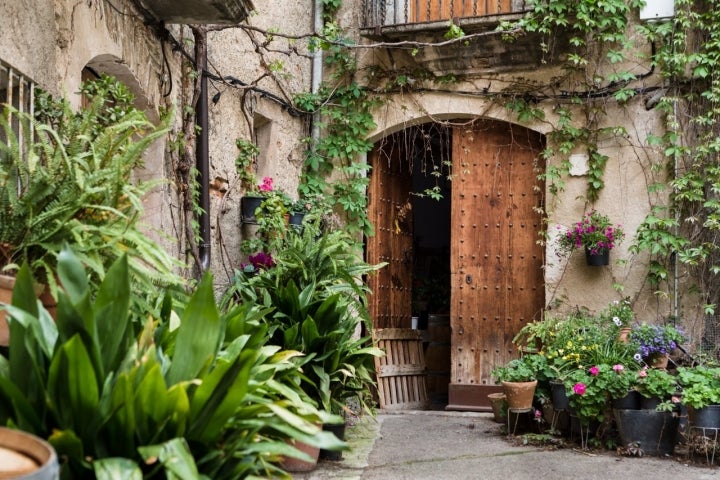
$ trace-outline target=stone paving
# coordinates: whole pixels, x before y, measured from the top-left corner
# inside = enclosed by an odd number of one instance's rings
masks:
[[[346,438],[352,449],[338,462],[321,460],[314,471],[292,476],[302,480],[331,479],[396,480],[495,479],[508,480],[565,479],[582,480],[605,479],[661,480],[665,479],[702,480],[711,479],[720,480],[720,469],[698,462],[690,463],[684,454],[678,453],[673,458],[635,457],[624,457],[611,452],[594,453],[574,448],[545,448],[517,445],[505,436],[501,425],[493,421],[492,414],[468,412],[407,411],[396,413],[380,412],[375,419],[364,417],[357,420],[346,429]]]

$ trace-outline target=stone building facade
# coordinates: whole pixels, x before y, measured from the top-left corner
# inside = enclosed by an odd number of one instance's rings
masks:
[[[513,18],[529,7],[522,1],[484,2],[454,2],[468,10],[444,13],[439,2],[346,0],[335,17],[338,23],[361,48],[353,49],[358,63],[358,81],[379,92],[383,87],[372,78],[371,71],[402,74],[412,88],[389,90],[373,113],[376,128],[368,135],[377,147],[367,155],[377,172],[392,135],[434,135],[430,124],[454,133],[444,148],[452,148],[457,160],[485,131],[506,129],[510,144],[516,128],[543,145],[553,144],[551,133],[559,121],[558,105],[576,108],[563,102],[562,93],[533,100],[544,115],[522,120],[505,106],[512,98],[506,94],[520,84],[535,85],[562,77],[563,39],[559,38],[551,55],[542,51],[537,37],[527,36],[507,45],[493,31],[500,21]],[[598,151],[609,158],[604,173],[605,186],[595,202],[586,200],[587,160],[583,147],[569,153],[573,164],[563,190],[552,196],[547,182],[533,196],[546,221],[509,236],[494,248],[504,248],[522,236],[529,252],[538,244],[537,264],[528,276],[537,294],[528,313],[518,313],[523,323],[540,317],[546,310],[586,307],[594,311],[623,296],[632,296],[638,317],[649,320],[682,312],[690,318],[697,317],[694,305],[654,296],[646,283],[648,258],[630,252],[632,234],[657,200],[648,193],[649,183],[664,179],[648,176],[650,165],[662,163],[662,152],[646,141],[650,133],[663,134],[663,116],[652,108],[652,97],[662,80],[646,60],[652,46],[634,37],[637,56],[625,67],[638,77],[638,95],[623,106],[599,95],[596,103],[603,111],[596,126],[621,127],[625,133],[598,138]],[[276,186],[296,198],[306,147],[303,140],[311,134],[311,118],[293,109],[293,95],[311,91],[327,73],[307,44],[307,36],[317,29],[319,1],[256,0],[256,11],[241,22],[251,28],[234,28],[221,16],[199,21],[207,29],[209,137],[209,175],[202,183],[210,191],[210,265],[220,291],[232,278],[232,270],[243,260],[239,245],[248,232],[240,223],[239,201],[242,194],[235,166],[237,138],[250,139],[258,146],[257,177],[272,177]],[[193,76],[188,74],[188,60],[194,58],[194,36],[187,17],[182,23],[160,22],[153,15],[153,0],[19,0],[0,3],[0,80],[17,71],[36,85],[57,95],[67,95],[78,106],[77,89],[86,74],[113,74],[133,89],[139,106],[156,122],[163,110],[176,107],[172,136],[148,153],[145,170],[137,175],[168,179],[168,183],[147,199],[147,222],[170,238],[161,240],[180,257],[191,263],[177,192],[177,154],[171,150],[172,141],[182,133],[182,109],[192,102]],[[553,241],[558,227],[578,221],[589,208],[596,208],[622,226],[628,238],[612,252],[613,262],[605,268],[587,268],[583,256],[557,257]],[[463,217],[465,210],[447,205],[443,227],[432,224],[432,208],[414,198],[415,227],[429,237],[442,230],[445,243],[427,248],[452,252],[462,228],[494,224],[496,219]],[[477,278],[492,270],[477,262],[478,272],[469,273],[456,257],[444,257],[448,266],[448,312],[454,332],[468,327],[458,320],[470,292],[488,287]],[[393,326],[409,327],[413,312],[409,297],[412,287],[407,283],[402,308],[385,314]],[[484,347],[497,351],[497,362],[516,352],[507,352],[515,326]],[[451,18],[469,35],[467,41],[442,44]],[[262,44],[271,30],[298,38],[266,50]],[[495,265],[492,271],[513,271],[515,250],[502,250],[506,260]],[[455,187],[444,185],[453,201],[465,195],[482,195],[483,191],[451,192]],[[385,213],[399,212],[405,198],[389,199]],[[529,167],[521,174],[532,180],[542,173]],[[509,305],[518,300],[514,290],[501,298]],[[561,164],[560,156],[546,159],[545,168]],[[478,6],[498,3],[499,10],[478,11]],[[453,180],[463,178],[456,162],[451,173]],[[439,83],[416,73],[455,80]],[[408,147],[400,153],[406,159],[415,154]],[[207,0],[209,5],[242,3]],[[399,42],[412,42],[423,47],[403,47]],[[411,237],[408,244],[418,246],[419,236]],[[632,22],[644,21],[633,11]]]

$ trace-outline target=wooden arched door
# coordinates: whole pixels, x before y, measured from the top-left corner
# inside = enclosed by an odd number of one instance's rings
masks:
[[[456,127],[453,132],[453,161],[451,235],[451,377],[449,389],[449,409],[484,410],[489,408],[487,394],[498,390],[490,375],[493,368],[518,356],[511,340],[526,323],[539,318],[544,307],[543,248],[538,242],[543,227],[541,209],[543,205],[544,184],[537,176],[544,171],[544,163],[540,156],[544,140],[537,132],[503,122],[479,121],[468,127]]]
[[[537,176],[545,170],[540,154],[545,140],[541,134],[509,123],[483,120],[466,127],[455,127],[444,141],[451,144],[452,171],[450,217],[450,359],[446,369],[441,366],[437,369],[449,371],[448,409],[467,410],[486,410],[490,408],[487,394],[499,390],[490,376],[492,369],[517,356],[511,340],[526,323],[539,318],[544,307],[543,248],[538,242],[543,228],[541,209],[543,205],[544,184]],[[401,132],[386,139],[370,152],[369,217],[374,226],[375,235],[367,239],[366,259],[370,263],[388,262],[388,266],[367,280],[372,291],[369,306],[375,328],[409,328],[412,312],[413,259],[414,229],[409,209],[412,185],[412,162],[408,162],[409,153]],[[423,212],[415,211],[416,221],[423,221]]]

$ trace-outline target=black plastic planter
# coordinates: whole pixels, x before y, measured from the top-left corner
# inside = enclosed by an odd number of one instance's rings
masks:
[[[679,417],[670,412],[660,412],[652,410],[625,410],[615,409],[614,413],[622,445],[625,446],[633,444],[641,449],[645,455],[658,456],[671,455],[677,442],[678,433]]]
[[[323,431],[328,431],[332,433],[340,440],[344,440],[345,434],[345,429],[346,425],[344,424],[323,424]],[[332,461],[338,461],[342,460],[342,451],[320,449],[320,459]]]
[[[257,220],[255,216],[255,213],[265,199],[264,197],[249,196],[241,197],[241,222],[247,224],[256,224]]]

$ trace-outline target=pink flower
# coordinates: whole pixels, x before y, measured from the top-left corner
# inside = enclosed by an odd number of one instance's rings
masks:
[[[581,383],[576,383],[573,387],[573,392],[578,395],[582,395],[586,392],[586,388],[585,384]]]
[[[589,373],[593,376],[597,376],[599,373],[599,368],[596,366],[594,366],[589,369]]]
[[[612,367],[615,372],[619,373],[623,371],[624,370],[624,366],[620,364],[617,364]]]
[[[538,409],[536,409],[534,415],[535,419],[540,419],[542,416],[542,412]]]
[[[641,378],[644,378],[648,376],[647,371],[644,369],[643,369],[638,372],[638,376]]]
[[[265,192],[269,192],[273,190],[273,179],[270,177],[264,177],[261,184],[258,187],[260,191]]]

